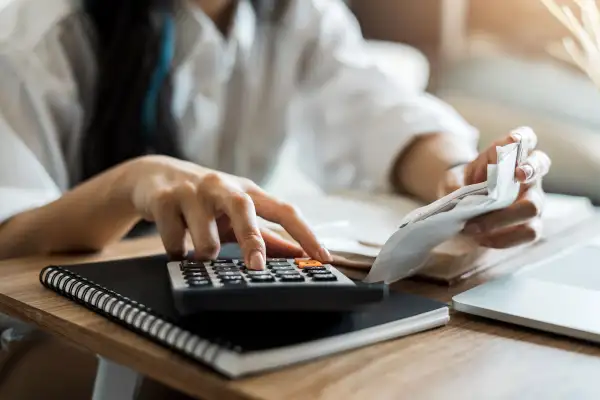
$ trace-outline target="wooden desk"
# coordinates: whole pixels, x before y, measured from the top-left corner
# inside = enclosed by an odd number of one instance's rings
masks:
[[[457,398],[464,399],[533,398],[600,399],[600,348],[589,344],[454,313],[447,327],[357,350],[261,376],[237,381],[228,381],[112,323],[42,287],[38,280],[39,270],[50,263],[67,263],[152,254],[162,249],[157,239],[142,239],[116,244],[101,255],[72,258],[61,257],[14,260],[0,263],[0,311],[37,325],[45,330],[73,341],[93,352],[192,395],[206,399],[392,399],[420,399]],[[493,276],[490,272],[455,287],[447,288],[425,283],[407,281],[396,285],[400,289],[448,301],[451,296]],[[552,249],[598,234],[596,219],[575,235],[564,236],[562,244],[552,244]],[[522,263],[540,256],[547,248],[523,258]]]

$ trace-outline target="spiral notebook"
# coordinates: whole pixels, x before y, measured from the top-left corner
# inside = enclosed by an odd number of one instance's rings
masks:
[[[175,311],[168,282],[165,256],[151,257],[66,266],[48,266],[40,272],[40,281],[44,286],[97,313],[151,340],[216,371],[229,378],[236,378],[299,363],[445,325],[450,318],[447,304],[403,293],[392,293],[387,300],[352,312],[327,313],[239,312],[218,312],[198,314],[192,317],[180,318]]]

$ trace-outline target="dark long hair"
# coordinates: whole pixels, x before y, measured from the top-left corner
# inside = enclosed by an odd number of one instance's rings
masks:
[[[98,75],[94,100],[82,142],[82,181],[118,164],[149,152],[181,158],[181,150],[177,141],[177,126],[171,111],[172,86],[170,64],[173,42],[173,0],[84,0],[84,10],[95,32],[98,66]],[[260,20],[269,14],[270,5],[267,0],[252,0]],[[282,0],[270,0],[271,4],[282,3]],[[277,14],[282,14],[280,6]]]

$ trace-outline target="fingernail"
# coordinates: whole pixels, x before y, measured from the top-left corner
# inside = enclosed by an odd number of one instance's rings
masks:
[[[259,251],[253,251],[250,256],[250,264],[249,262],[250,269],[255,270],[263,270],[264,268],[265,261],[263,256],[261,252]]]
[[[318,253],[320,259],[324,262],[332,262],[333,260],[332,256],[331,255],[328,250],[324,247],[321,247],[321,248]]]
[[[524,165],[519,167],[524,173],[526,178],[525,177],[525,181],[529,181],[533,176],[534,174],[534,170],[532,166],[528,165]]]
[[[480,226],[477,224],[470,224],[466,225],[463,231],[465,234],[470,235],[476,235],[482,232],[481,226]]]
[[[530,139],[533,133],[533,129],[531,127],[525,126],[521,126],[516,129],[512,130],[511,135],[514,139],[520,141],[524,139]]]

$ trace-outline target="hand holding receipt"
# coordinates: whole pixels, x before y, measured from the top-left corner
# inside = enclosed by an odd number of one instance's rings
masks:
[[[487,180],[480,183],[468,184],[450,193],[429,205],[415,210],[406,216],[400,224],[400,228],[390,237],[381,250],[365,280],[369,282],[382,282],[390,283],[414,274],[427,262],[433,248],[461,232],[467,224],[472,227],[472,222],[485,217],[488,224],[490,217],[504,219],[503,223],[518,222],[518,220],[512,221],[519,212],[514,212],[511,207],[530,208],[533,203],[528,199],[521,199],[530,195],[529,189],[537,175],[544,175],[549,167],[549,161],[535,152],[529,154],[536,144],[535,134],[529,128],[523,128],[514,132],[509,143],[498,143],[493,152],[497,160],[489,160],[491,152],[481,154],[482,160],[487,162]],[[473,171],[473,163],[465,169],[465,174],[476,174],[482,171]],[[542,158],[540,163],[535,157]],[[513,212],[505,212],[505,208]]]

